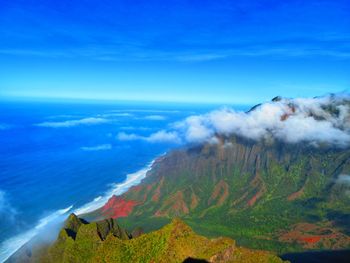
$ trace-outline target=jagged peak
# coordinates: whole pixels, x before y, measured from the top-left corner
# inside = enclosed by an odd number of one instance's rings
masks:
[[[121,227],[120,226],[117,221],[118,220],[114,219],[110,218],[111,219],[107,219],[100,221],[96,222],[97,231],[101,239],[101,240],[105,240],[109,234],[111,234],[116,237],[126,240],[131,238],[131,237],[126,230]]]
[[[270,101],[274,102],[277,102],[282,100],[283,98],[281,96],[277,96],[275,97]]]
[[[74,239],[75,239],[78,231],[81,225],[88,224],[88,222],[83,219],[79,218],[78,216],[73,213],[71,213],[66,220],[63,228],[66,234],[70,237]]]
[[[64,227],[66,228],[70,228],[75,225],[85,224],[89,223],[87,221],[82,218],[80,218],[76,215],[73,213],[71,213],[66,220],[65,223]]]

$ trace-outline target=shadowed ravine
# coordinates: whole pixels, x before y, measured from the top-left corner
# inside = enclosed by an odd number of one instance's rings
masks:
[[[348,263],[350,258],[350,250],[342,250],[338,251],[320,251],[296,253],[291,253],[283,255],[280,256],[284,260],[288,260],[293,263],[328,263],[332,262],[341,263]]]

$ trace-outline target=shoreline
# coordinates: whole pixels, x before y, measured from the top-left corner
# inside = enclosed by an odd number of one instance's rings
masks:
[[[108,200],[108,199],[114,195],[118,196],[126,192],[130,187],[138,185],[146,177],[148,172],[152,169],[154,164],[158,162],[161,158],[167,154],[166,152],[156,157],[145,166],[137,171],[136,172],[127,174],[125,180],[119,183],[115,183],[106,191],[104,195],[96,197],[91,201],[80,207],[73,209],[72,205],[66,208],[57,210],[49,215],[40,219],[34,227],[23,232],[24,233],[13,236],[3,241],[0,245],[0,263],[2,263],[9,259],[15,253],[36,236],[40,235],[41,231],[53,224],[59,224],[63,223],[69,213],[73,213],[79,215],[93,211],[103,206]]]
[[[84,205],[83,206],[72,211],[73,214],[79,215],[91,212],[102,207],[108,200],[110,198],[114,195],[118,196],[126,192],[130,187],[138,185],[147,175],[147,173],[151,170],[153,166],[161,156],[166,155],[164,154],[156,157],[144,167],[137,171],[133,173],[127,174],[126,178],[123,182],[119,183],[115,183],[103,196],[98,196],[92,201]]]

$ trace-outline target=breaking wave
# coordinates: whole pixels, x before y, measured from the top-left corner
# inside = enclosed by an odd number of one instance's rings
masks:
[[[155,161],[156,160],[152,160],[148,165],[134,173],[132,173],[128,174],[124,182],[118,183],[113,184],[110,190],[106,192],[103,196],[99,196],[94,199],[94,200],[75,210],[73,212],[78,215],[93,211],[99,208],[105,204],[112,195],[119,195],[125,192],[131,187],[140,183],[142,179],[144,179],[145,178],[148,171],[151,170],[152,166]]]
[[[140,183],[142,179],[146,176],[147,172],[151,169],[153,164],[156,160],[152,160],[148,165],[141,169],[136,172],[128,174],[126,178],[123,182],[113,184],[111,188],[102,196],[99,196],[95,198],[90,202],[78,208],[73,210],[73,206],[58,210],[51,214],[39,220],[39,221],[35,227],[21,234],[19,234],[4,241],[0,246],[0,262],[3,262],[7,259],[13,254],[20,248],[34,237],[41,233],[45,229],[53,225],[57,226],[65,221],[68,212],[72,212],[78,215],[93,211],[104,205],[112,195],[119,195],[127,191],[131,187]]]

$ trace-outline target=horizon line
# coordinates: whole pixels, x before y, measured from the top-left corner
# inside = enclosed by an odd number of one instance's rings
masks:
[[[221,101],[223,102],[217,101],[213,101],[197,100],[191,101],[183,100],[185,101],[177,100],[156,100],[158,99],[153,100],[149,100],[145,99],[145,100],[134,98],[136,99],[110,98],[100,98],[96,99],[92,98],[70,97],[36,96],[14,96],[9,95],[5,96],[0,96],[0,101],[15,102],[44,102],[51,103],[49,102],[60,103],[65,103],[63,102],[72,103],[77,103],[81,104],[88,103],[94,104],[103,103],[113,104],[114,103],[132,103],[153,104],[151,103],[164,104],[168,103],[175,104],[182,104],[186,105],[190,104],[203,105],[236,105],[249,106],[253,104],[259,103],[261,102],[240,102],[242,103],[235,102]]]

